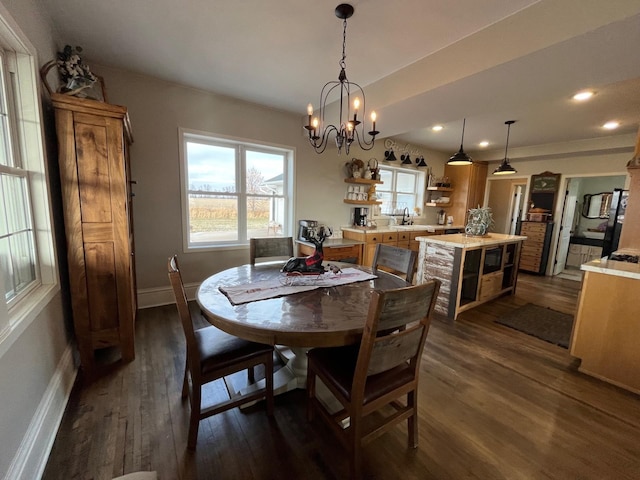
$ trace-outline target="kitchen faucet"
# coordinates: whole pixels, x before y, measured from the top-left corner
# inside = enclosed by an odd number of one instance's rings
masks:
[[[407,207],[405,207],[403,211],[403,216],[402,218],[401,225],[411,225],[412,223],[410,219],[410,217],[409,212]]]

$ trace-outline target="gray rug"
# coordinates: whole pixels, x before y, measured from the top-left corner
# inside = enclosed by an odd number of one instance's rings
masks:
[[[573,322],[573,316],[540,306],[529,303],[495,320],[498,323],[536,337],[553,344],[558,345],[568,349]]]

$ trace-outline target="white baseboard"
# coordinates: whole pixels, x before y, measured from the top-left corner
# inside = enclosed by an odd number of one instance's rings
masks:
[[[74,347],[70,342],[61,358],[27,430],[19,448],[5,476],[5,480],[31,480],[41,478],[43,473],[60,424],[78,371],[74,364],[73,355]]]
[[[137,298],[138,308],[141,309],[171,304],[175,304],[175,298],[171,287],[155,287],[157,288],[139,289],[137,293]],[[184,286],[188,301],[189,300],[194,300],[199,283],[191,283]]]

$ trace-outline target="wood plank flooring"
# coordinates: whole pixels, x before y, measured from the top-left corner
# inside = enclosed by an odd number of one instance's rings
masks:
[[[564,349],[495,323],[493,319],[528,302],[574,314],[580,282],[520,274],[516,295],[503,297],[461,314],[456,322],[435,318],[428,338],[421,368],[419,430],[420,444],[417,450],[407,450],[406,423],[368,445],[364,451],[364,477],[374,479],[640,479],[640,397],[577,372],[577,361]],[[43,479],[107,479],[137,470],[157,470],[160,479],[342,479],[348,476],[348,464],[331,432],[318,420],[308,424],[305,417],[305,396],[302,389],[276,397],[274,419],[268,419],[261,403],[244,411],[234,409],[201,422],[197,451],[186,451],[189,406],[181,400],[180,392],[184,363],[184,342],[174,305],[140,310],[136,328],[136,360],[112,372],[90,385],[76,384],[49,459]]]

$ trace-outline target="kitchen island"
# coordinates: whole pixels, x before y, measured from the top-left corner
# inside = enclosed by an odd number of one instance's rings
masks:
[[[581,270],[585,271],[571,338],[570,351],[572,355],[581,359],[579,370],[584,373],[640,394],[640,308],[637,296],[640,291],[640,264],[599,259],[582,265]]]
[[[526,237],[522,236],[491,233],[482,237],[470,237],[463,234],[453,234],[436,236],[416,237],[419,244],[417,283],[422,283],[432,278],[441,280],[441,288],[435,308],[436,312],[452,319],[456,318],[459,313],[486,302],[508,292],[513,294],[515,290],[521,246]]]

